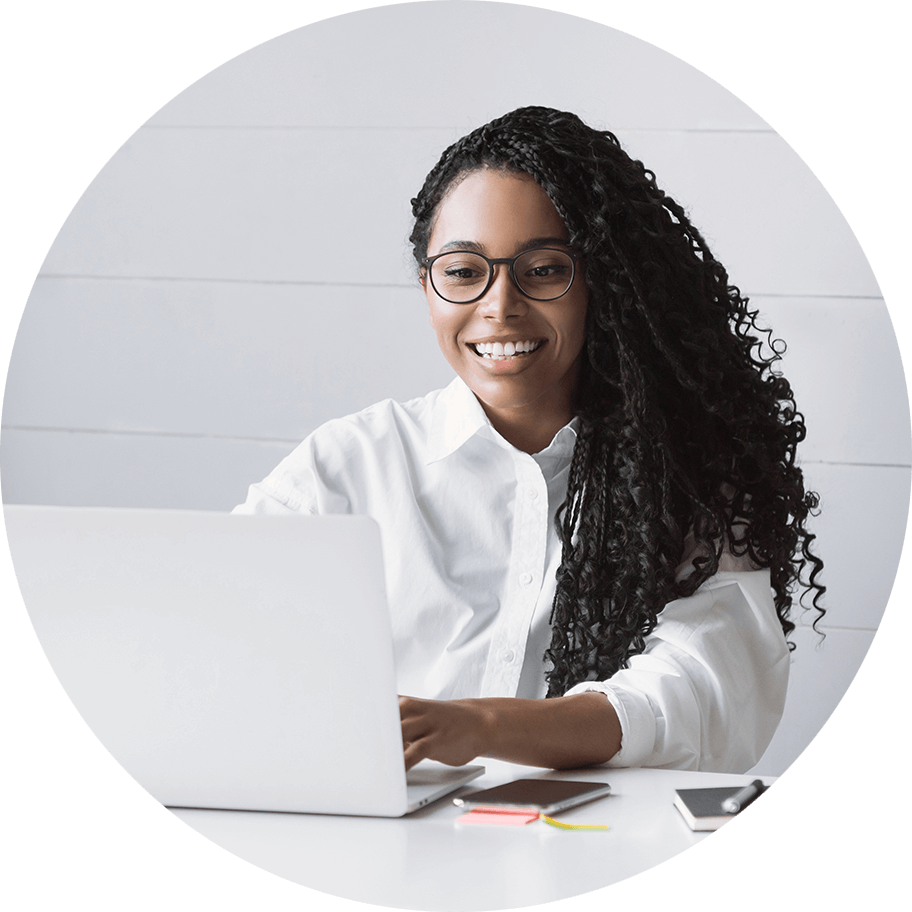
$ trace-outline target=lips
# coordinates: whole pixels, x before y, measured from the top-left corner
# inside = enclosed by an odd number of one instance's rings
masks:
[[[495,360],[505,360],[527,355],[535,351],[544,344],[544,340],[511,340],[504,341],[469,343],[469,347],[480,357]]]

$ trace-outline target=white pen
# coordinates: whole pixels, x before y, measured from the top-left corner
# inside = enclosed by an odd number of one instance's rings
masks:
[[[737,814],[760,795],[767,788],[760,779],[756,779],[751,783],[743,788],[734,795],[726,799],[722,803],[722,810],[728,814]]]

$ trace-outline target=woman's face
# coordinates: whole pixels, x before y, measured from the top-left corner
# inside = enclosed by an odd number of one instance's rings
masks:
[[[554,301],[537,301],[523,295],[510,278],[508,266],[497,265],[493,283],[481,299],[469,304],[451,304],[436,294],[428,277],[421,279],[429,302],[431,322],[444,356],[492,417],[506,410],[524,409],[546,422],[559,421],[558,428],[572,418],[584,339],[588,293],[579,268],[568,292]],[[428,247],[428,257],[451,250],[472,250],[493,258],[512,257],[527,249],[543,246],[569,250],[567,228],[546,193],[532,178],[521,174],[486,169],[471,173],[452,188],[438,207]],[[486,357],[478,348],[488,343],[512,344],[519,352]]]

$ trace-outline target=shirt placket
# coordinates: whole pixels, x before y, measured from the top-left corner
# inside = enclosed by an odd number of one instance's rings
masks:
[[[514,499],[513,534],[506,583],[506,593],[494,627],[482,688],[482,696],[515,696],[517,690],[530,628],[543,582],[547,538],[548,510],[547,484],[538,464],[527,454],[515,454],[516,494]]]

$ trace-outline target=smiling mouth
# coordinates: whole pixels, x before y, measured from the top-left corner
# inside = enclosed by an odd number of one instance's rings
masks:
[[[537,350],[544,344],[544,340],[537,341],[495,342],[470,343],[468,347],[474,351],[480,357],[493,360],[507,360],[527,355]]]

